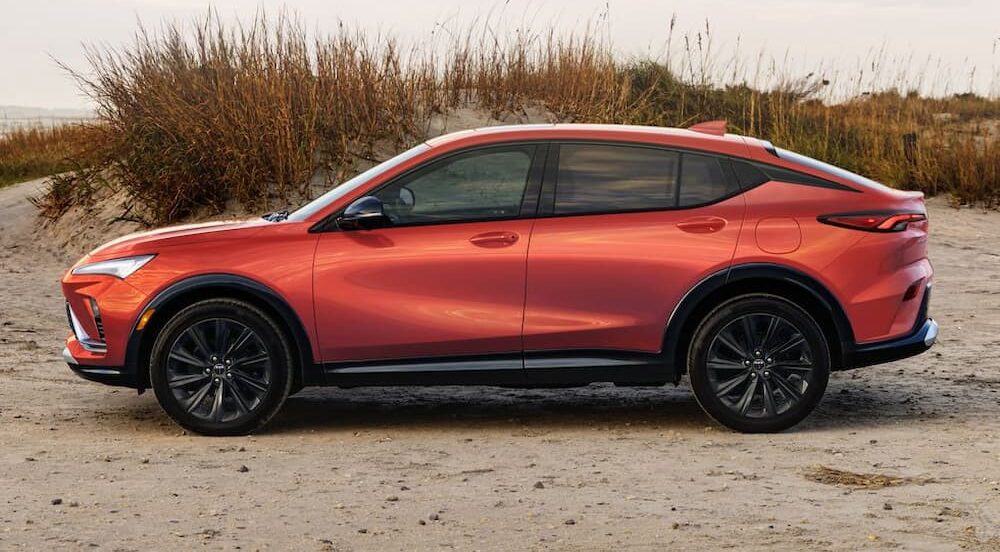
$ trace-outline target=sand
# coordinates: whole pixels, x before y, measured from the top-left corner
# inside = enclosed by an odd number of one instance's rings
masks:
[[[687,386],[628,390],[604,385],[565,390],[507,390],[491,388],[309,389],[294,397],[264,433],[243,438],[208,438],[185,434],[165,417],[152,396],[86,382],[73,376],[59,357],[67,328],[57,279],[75,256],[40,230],[26,197],[41,185],[36,181],[0,190],[0,505],[0,549],[97,549],[390,550],[458,549],[463,550],[650,550],[687,548],[810,549],[1000,550],[1000,347],[1000,214],[948,208],[943,200],[930,201],[931,254],[937,273],[931,311],[943,327],[939,344],[929,353],[909,360],[834,375],[819,411],[795,429],[778,435],[738,435],[712,424],[698,408]]]

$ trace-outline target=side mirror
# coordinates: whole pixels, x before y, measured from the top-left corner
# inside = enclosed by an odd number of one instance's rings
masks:
[[[385,214],[383,203],[376,196],[366,196],[356,200],[347,207],[341,216],[336,219],[337,226],[343,230],[372,229],[390,226],[393,221]]]

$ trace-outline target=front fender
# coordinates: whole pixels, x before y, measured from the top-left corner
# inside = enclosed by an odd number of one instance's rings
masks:
[[[125,371],[135,373],[140,393],[144,390],[148,380],[148,358],[155,331],[167,321],[172,314],[194,301],[215,297],[241,297],[263,306],[278,317],[290,334],[296,347],[302,365],[301,382],[306,385],[322,383],[322,371],[315,362],[309,335],[300,317],[281,294],[259,282],[244,276],[221,273],[194,276],[175,282],[155,295],[139,313],[154,309],[154,314],[144,329],[138,329],[139,317],[134,323],[126,345]]]

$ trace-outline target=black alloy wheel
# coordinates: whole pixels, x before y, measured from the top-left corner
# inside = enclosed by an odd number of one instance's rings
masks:
[[[215,318],[202,321],[188,327],[174,342],[170,348],[166,366],[167,382],[174,396],[187,412],[203,420],[214,422],[231,421],[249,413],[260,404],[271,385],[271,358],[259,336],[246,326],[232,319]]]
[[[212,435],[235,435],[248,433],[260,427],[273,417],[289,394],[292,382],[291,371],[293,364],[289,340],[269,316],[249,303],[227,299],[200,301],[180,311],[159,331],[151,357],[151,381],[162,408],[180,425],[195,432]]]
[[[709,314],[695,333],[689,353],[689,372],[694,390],[700,404],[710,415],[725,426],[744,432],[770,432],[783,430],[803,420],[817,405],[828,383],[830,359],[827,343],[821,329],[807,312],[792,303],[778,297],[766,295],[751,295],[728,301]]]

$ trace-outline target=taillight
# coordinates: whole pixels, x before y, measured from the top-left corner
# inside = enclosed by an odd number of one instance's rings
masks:
[[[926,220],[926,214],[918,212],[861,212],[857,213],[847,213],[824,215],[817,217],[818,222],[846,228],[875,232],[897,232],[905,230],[909,223]]]

